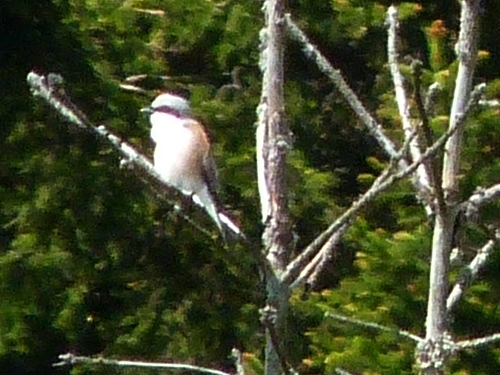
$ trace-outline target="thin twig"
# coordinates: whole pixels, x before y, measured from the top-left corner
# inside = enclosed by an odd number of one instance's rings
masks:
[[[367,202],[372,200],[377,194],[374,195],[374,191],[381,185],[382,181],[385,181],[390,174],[391,166],[389,166],[379,175],[370,188],[361,198],[353,203],[350,208],[346,211],[328,228],[317,237],[294,259],[289,263],[285,272],[282,276],[284,281],[296,287],[300,285],[300,281],[296,279],[300,271],[303,275],[301,278],[302,279],[306,276],[304,271],[301,271],[307,268],[305,263],[309,262],[324,245],[328,240],[332,236],[344,225],[348,223]]]
[[[425,341],[418,336],[411,333],[407,331],[396,329],[384,326],[377,323],[372,322],[368,322],[338,314],[329,312],[325,313],[325,317],[334,319],[340,321],[349,323],[357,325],[364,327],[381,331],[395,333],[403,337],[408,338],[418,343]]]
[[[462,341],[456,343],[457,348],[460,349],[476,348],[477,347],[486,345],[491,343],[500,341],[500,333],[497,333],[492,335],[480,338],[470,340],[466,340]]]
[[[490,239],[479,251],[471,263],[463,268],[447,300],[447,311],[449,313],[460,299],[476,277],[479,272],[485,264],[491,254],[494,247],[500,240],[500,233],[497,231],[494,239]]]
[[[112,145],[115,150],[125,159],[120,163],[132,169],[139,174],[141,178],[153,181],[155,185],[160,187],[164,194],[170,196],[181,196],[180,192],[172,186],[158,174],[150,160],[129,144],[108,130],[103,125],[97,126],[93,125],[87,118],[70,100],[65,94],[62,89],[62,77],[50,73],[47,78],[31,71],[28,75],[27,80],[34,95],[42,98],[66,119],[71,123],[82,129],[91,133],[98,138],[105,140]],[[181,212],[180,207],[174,204],[175,212]],[[209,233],[205,230],[202,230],[203,233]],[[192,219],[187,221],[193,223]],[[196,224],[195,228],[200,228]]]
[[[125,84],[123,83],[119,85],[120,88],[127,91],[130,91],[142,94],[146,94],[148,91],[142,88],[129,84]]]
[[[136,8],[132,8],[133,10],[137,12],[144,13],[156,16],[165,16],[165,12],[164,10],[154,9],[148,9]]]
[[[423,149],[432,145],[435,137],[429,121],[429,114],[422,98],[421,88],[422,72],[422,62],[415,59],[412,62],[412,71],[414,87],[414,98],[420,119],[418,128],[422,129],[424,135],[425,145],[419,146]],[[434,196],[430,195],[431,199],[436,199],[437,203],[437,208],[443,213],[446,207],[444,199],[444,195],[441,184],[441,177],[439,167],[439,158],[434,158],[427,161],[425,165],[428,175],[431,179],[431,191],[434,191]],[[430,101],[429,94],[425,100]]]
[[[388,61],[393,81],[395,92],[395,99],[398,106],[403,131],[406,141],[410,138],[416,130],[411,118],[410,111],[410,106],[405,88],[404,79],[399,67],[398,32],[399,27],[397,6],[389,6],[387,13],[388,33],[387,45]],[[428,161],[419,166],[416,171],[414,184],[417,189],[417,196],[424,204],[428,216],[433,215],[432,193],[432,185],[429,163],[432,161]],[[409,149],[412,161],[418,160],[422,154],[420,137],[416,135],[409,144]]]
[[[324,231],[293,260],[289,264],[286,270],[282,276],[283,280],[289,283],[293,284],[297,274],[316,253],[321,246],[345,224],[351,220],[359,211],[394,184],[410,175],[427,159],[433,157],[455,131],[457,127],[451,127],[436,141],[432,147],[428,148],[422,156],[405,169],[397,173],[390,174],[391,168],[385,170],[375,181],[367,192],[359,199],[352,204],[350,208],[343,213],[339,218]]]
[[[315,62],[321,71],[330,78],[355,113],[366,127],[370,133],[377,141],[387,155],[392,159],[397,158],[397,150],[394,144],[384,132],[381,126],[363,105],[357,96],[352,90],[339,71],[333,68],[326,58],[320,52],[317,47],[313,45],[305,34],[292,19],[290,14],[285,14],[285,23],[292,38],[301,44],[304,54]]]
[[[477,215],[479,208],[499,198],[500,196],[500,184],[497,184],[487,188],[478,187],[468,200],[462,203],[465,207],[466,217],[473,217]]]
[[[433,115],[434,109],[436,102],[437,96],[441,89],[441,85],[437,82],[435,82],[429,86],[425,99],[424,106],[425,113],[426,113],[429,118]]]
[[[52,366],[68,366],[76,364],[92,364],[107,365],[123,367],[137,367],[141,368],[164,369],[182,371],[192,371],[215,375],[233,375],[222,371],[191,365],[184,364],[162,363],[135,361],[114,360],[100,357],[96,358],[81,356],[77,356],[69,353],[58,356],[61,362],[56,363]]]
[[[336,374],[341,375],[352,375],[351,373],[347,372],[347,371],[340,368],[337,368],[334,370]]]
[[[345,225],[340,228],[334,235],[330,237],[313,259],[309,262],[307,264],[300,273],[298,277],[294,281],[290,287],[295,289],[305,283],[309,285],[313,285],[318,276],[327,263],[325,262],[329,259],[329,255],[332,249],[339,244],[343,237],[343,236],[350,226],[347,222]]]
[[[261,314],[261,322],[266,328],[270,336],[271,340],[280,362],[282,369],[285,374],[298,375],[298,373],[288,362],[282,348],[282,341],[279,336],[275,326],[276,322],[276,316],[277,312],[276,309],[269,305],[260,310]]]
[[[232,358],[234,358],[235,362],[236,371],[236,375],[245,375],[245,370],[243,364],[243,357],[241,351],[235,348],[233,348],[231,354]]]

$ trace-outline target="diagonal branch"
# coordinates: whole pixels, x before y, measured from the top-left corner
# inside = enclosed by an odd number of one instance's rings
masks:
[[[292,19],[290,14],[285,14],[285,23],[292,38],[301,44],[305,55],[316,63],[319,69],[330,78],[340,92],[344,97],[348,104],[365,126],[371,134],[377,141],[389,158],[394,159],[398,157],[398,153],[396,147],[389,137],[384,132],[381,126],[366,109],[357,96],[352,90],[339,71],[335,69],[321,53],[316,46],[313,45],[305,34]],[[406,167],[405,162],[400,159],[401,167]]]
[[[58,357],[61,361],[53,365],[54,367],[65,366],[70,366],[76,364],[91,364],[108,365],[122,367],[133,367],[157,369],[164,369],[178,371],[190,371],[199,372],[212,375],[233,375],[228,373],[221,371],[203,367],[185,364],[163,363],[117,360],[108,359],[100,357],[96,358],[92,358],[83,356],[77,356],[70,353],[63,354]]]
[[[460,33],[455,49],[459,62],[452,105],[450,113],[450,127],[457,127],[457,132],[448,141],[445,147],[445,155],[443,165],[443,188],[448,199],[452,202],[456,199],[459,177],[463,135],[465,124],[465,116],[463,116],[470,100],[473,87],[474,74],[477,60],[480,11],[480,5],[478,0],[461,0]]]
[[[436,215],[434,226],[430,264],[429,291],[427,307],[425,344],[418,347],[416,353],[418,366],[423,373],[431,375],[444,373],[445,364],[454,351],[448,347],[446,338],[450,323],[447,311],[447,305],[449,282],[449,258],[453,237],[453,229],[456,219],[458,205],[460,170],[466,114],[471,100],[472,86],[478,51],[480,0],[461,0],[460,30],[456,50],[459,63],[450,115],[449,127],[456,130],[446,143],[444,153],[442,172],[442,186],[446,207]]]
[[[353,324],[358,325],[363,327],[377,330],[387,332],[395,333],[403,337],[408,338],[418,343],[423,342],[423,339],[416,335],[410,333],[410,332],[403,330],[395,329],[381,325],[377,323],[372,322],[368,322],[329,312],[325,313],[325,318],[331,318],[339,321]]]
[[[338,245],[349,228],[351,223],[349,221],[337,230],[334,235],[329,238],[316,255],[303,269],[291,285],[291,288],[296,288],[306,283],[310,285],[314,283],[322,269],[325,267],[327,261],[330,257],[328,256],[334,247]]]
[[[161,192],[166,193],[170,196],[181,197],[182,195],[178,190],[171,186],[158,174],[150,160],[126,142],[106,129],[103,125],[99,126],[93,125],[81,111],[71,102],[62,89],[62,77],[51,73],[46,77],[38,74],[34,72],[30,72],[27,77],[27,81],[34,95],[42,98],[66,119],[71,123],[75,125],[82,130],[90,132],[99,139],[105,140],[112,145],[115,150],[124,158],[121,162],[121,166],[126,165],[132,168],[139,175],[141,179],[148,181],[157,195],[161,195]],[[208,231],[196,224],[184,214],[179,215],[192,224],[204,234],[210,235]],[[170,202],[174,207],[175,212],[181,213],[180,206]]]
[[[491,239],[480,249],[475,257],[470,264],[466,266],[462,269],[452,290],[448,297],[446,307],[449,314],[450,312],[463,295],[484,265],[493,251],[494,247],[500,240],[500,232],[496,231],[494,239]]]
[[[468,200],[462,203],[465,207],[466,217],[473,217],[477,216],[479,208],[499,198],[500,196],[500,184],[496,184],[487,188],[478,187]]]
[[[401,119],[403,131],[406,140],[413,136],[414,129],[410,113],[410,106],[404,83],[404,79],[399,67],[398,36],[399,23],[398,22],[398,12],[396,6],[390,6],[387,12],[388,32],[388,39],[387,43],[388,53],[388,60],[395,90],[395,97]],[[432,209],[430,208],[431,192],[431,180],[425,165],[421,164],[417,169],[415,176],[417,180],[415,184],[418,188],[418,195],[424,201],[428,215],[432,214]],[[422,153],[419,140],[417,135],[409,144],[409,150],[413,161],[419,159]]]
[[[317,237],[294,259],[289,263],[282,277],[285,282],[289,283],[295,287],[299,286],[300,284],[296,278],[301,270],[307,268],[306,265],[323,247],[326,241],[350,221],[351,221],[358,212],[367,204],[373,200],[381,191],[376,190],[381,186],[383,180],[386,180],[390,173],[391,166],[385,169],[380,176],[379,175],[368,191],[358,200],[353,203],[350,208],[343,213],[334,223]],[[307,275],[311,274],[307,271]],[[300,279],[304,279],[305,275]]]
[[[456,347],[461,350],[471,348],[477,348],[477,347],[500,341],[500,333],[497,333],[492,335],[480,338],[470,340],[466,340],[462,341],[456,343]]]
[[[283,343],[277,331],[276,326],[277,310],[273,307],[268,304],[264,308],[260,310],[261,316],[261,323],[265,326],[267,331],[268,331],[274,347],[276,351],[282,369],[284,374],[294,375],[298,375],[298,373],[288,362],[284,353],[283,347]]]
[[[440,148],[441,149],[449,138],[455,131],[457,127],[451,127],[417,160],[403,170],[396,173],[390,174],[393,168],[390,166],[378,177],[367,192],[359,199],[352,204],[350,208],[343,213],[339,218],[324,231],[295,258],[288,265],[282,277],[285,282],[295,285],[294,281],[301,269],[303,269],[308,261],[313,258],[326,241],[357,215],[359,211],[371,202],[383,192],[387,190],[397,182],[409,176],[424,162],[428,159],[434,157]],[[330,251],[324,247],[323,252]]]
[[[337,368],[334,370],[337,375],[352,375],[352,374],[340,368]]]
[[[236,375],[245,375],[245,370],[243,364],[243,356],[240,350],[233,348],[231,352],[231,357],[234,359],[235,363],[236,371]]]

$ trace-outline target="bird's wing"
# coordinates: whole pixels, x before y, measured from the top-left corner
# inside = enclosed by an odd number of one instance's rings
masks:
[[[207,185],[210,192],[216,199],[217,193],[219,186],[218,175],[215,162],[210,152],[205,155],[203,162],[203,177]]]
[[[201,172],[205,187],[196,193],[197,197],[202,205],[215,222],[220,230],[225,240],[231,239],[244,238],[244,236],[240,229],[231,220],[227,215],[220,211],[221,207],[217,192],[219,185],[216,165],[210,149],[210,143],[209,138],[204,128],[199,122],[193,120],[186,123],[197,135],[200,141],[200,147],[196,150],[202,153],[202,168]]]
[[[217,169],[216,166],[215,161],[212,155],[210,147],[210,140],[206,130],[200,122],[192,120],[187,123],[196,134],[200,144],[197,151],[201,153],[202,171],[201,171],[203,179],[205,183],[208,187],[209,191],[214,197],[216,199],[219,186]]]

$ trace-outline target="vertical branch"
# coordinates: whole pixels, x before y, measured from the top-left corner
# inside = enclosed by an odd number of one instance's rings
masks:
[[[279,0],[265,1],[263,8],[266,15],[266,26],[261,32],[261,47],[262,51],[260,65],[263,75],[263,87],[261,99],[258,110],[259,122],[257,133],[257,148],[258,180],[261,203],[262,219],[267,228],[264,237],[264,244],[281,267],[285,265],[286,259],[282,257],[286,252],[281,250],[288,247],[288,241],[283,237],[289,237],[289,227],[287,189],[285,177],[286,158],[291,138],[289,129],[284,120],[283,67],[283,1]]]
[[[452,127],[461,120],[462,115],[467,107],[472,89],[474,73],[477,57],[478,49],[477,45],[479,36],[479,14],[480,0],[461,0],[461,27],[458,41],[455,47],[459,63],[453,100],[450,116],[450,127]],[[458,187],[458,178],[460,166],[460,157],[464,128],[464,121],[453,136],[448,141],[445,147],[445,155],[443,169],[443,188],[448,199],[455,200]]]
[[[448,278],[449,256],[453,234],[453,228],[457,209],[458,183],[458,178],[460,170],[460,158],[464,128],[464,119],[471,95],[474,72],[476,63],[479,21],[479,0],[461,0],[461,24],[459,37],[456,47],[456,51],[459,63],[454,95],[450,116],[450,128],[457,128],[455,132],[446,143],[443,167],[442,184],[446,205],[443,210],[438,211],[436,216],[432,246],[429,293],[426,326],[426,337],[425,344],[418,346],[417,355],[421,369],[426,374],[442,374],[448,357],[452,354],[452,350],[447,339],[448,320],[446,304],[449,285]]]
[[[259,192],[261,201],[262,220],[265,225],[263,240],[266,255],[272,270],[266,276],[268,299],[268,306],[276,312],[275,321],[275,330],[280,339],[279,343],[285,343],[285,324],[289,295],[289,287],[281,280],[281,275],[285,270],[290,251],[291,235],[288,208],[287,189],[285,175],[287,153],[290,147],[290,132],[284,120],[284,100],[283,87],[284,75],[283,68],[284,42],[283,38],[284,20],[284,0],[269,0],[264,2],[263,9],[265,16],[265,25],[260,34],[261,42],[260,66],[263,76],[261,101],[257,110],[259,122],[257,132],[257,160]],[[275,348],[269,328],[266,328],[266,352],[265,375],[277,375],[282,373],[282,360],[278,353],[286,353],[286,348]]]
[[[405,141],[409,143],[409,150],[412,160],[415,161],[421,157],[422,152],[420,146],[419,136],[415,132],[410,113],[410,106],[405,88],[404,79],[399,68],[398,34],[399,30],[398,13],[397,7],[393,5],[387,10],[388,34],[388,41],[387,45],[389,66],[393,80],[395,92],[395,97],[401,120]],[[424,165],[420,165],[414,177],[416,181],[415,186],[418,186],[417,194],[423,201],[427,209],[428,215],[432,214],[430,192],[431,186],[430,178],[427,170]]]

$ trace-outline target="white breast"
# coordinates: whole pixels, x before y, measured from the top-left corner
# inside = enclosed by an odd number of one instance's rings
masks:
[[[152,126],[151,133],[151,137],[156,144],[154,155],[154,164],[156,169],[161,176],[171,184],[186,193],[192,193],[198,191],[202,182],[197,169],[192,166],[193,158],[193,151],[196,147],[196,142],[192,131],[185,125],[183,120],[171,115],[163,113],[153,113],[150,118]]]
[[[151,137],[156,144],[171,144],[175,147],[177,144],[180,149],[192,142],[192,133],[188,128],[184,126],[184,121],[172,115],[164,113],[157,113],[159,112],[151,114],[150,119],[152,126],[151,133]]]

